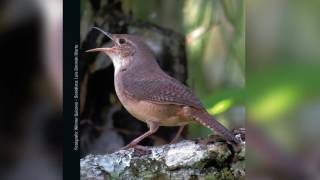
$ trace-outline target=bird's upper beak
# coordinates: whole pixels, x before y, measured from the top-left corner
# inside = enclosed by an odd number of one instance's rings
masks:
[[[88,52],[103,52],[108,53],[106,54],[113,53],[115,51],[115,47],[114,49],[115,46],[114,47],[108,48],[96,48],[85,51]],[[103,30],[97,27],[92,27],[92,29],[95,29],[101,32],[108,37],[115,43],[113,44],[117,45],[117,43],[111,33],[103,31]]]
[[[114,51],[114,49],[112,48],[96,48],[92,49],[86,50],[86,52],[103,52],[110,53]]]

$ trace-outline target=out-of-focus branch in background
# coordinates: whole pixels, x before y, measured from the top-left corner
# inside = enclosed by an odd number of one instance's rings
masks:
[[[0,155],[0,179],[31,179],[36,180],[47,179],[51,180],[62,179],[62,144],[63,140],[62,103],[62,0],[10,0],[1,2],[0,7],[0,49],[1,53],[0,88],[0,142],[1,146]]]

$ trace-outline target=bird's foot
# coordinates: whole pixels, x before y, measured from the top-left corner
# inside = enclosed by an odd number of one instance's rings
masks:
[[[146,151],[149,149],[145,146],[144,146],[136,144],[128,144],[128,145],[121,148],[120,150],[127,150],[131,148],[132,148],[139,150]]]
[[[236,137],[238,141],[244,142],[245,141],[246,129],[244,128],[237,128],[239,129],[235,129],[234,128],[233,133]]]
[[[147,151],[149,149],[147,148],[149,147],[140,145],[136,145],[132,148],[144,151]]]
[[[225,142],[226,140],[222,137],[218,135],[211,135],[207,138],[202,140],[200,140],[200,144],[209,145],[207,144],[218,142]]]
[[[180,138],[178,137],[179,138],[175,138],[171,140],[169,144],[174,144],[178,142]]]
[[[170,144],[172,144],[177,143],[183,130],[185,126],[180,126],[176,135],[171,141]]]

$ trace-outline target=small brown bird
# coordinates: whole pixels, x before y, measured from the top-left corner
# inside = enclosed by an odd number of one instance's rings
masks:
[[[140,141],[154,133],[158,130],[159,126],[180,126],[176,136],[173,140],[173,142],[178,139],[185,125],[192,123],[201,124],[221,134],[228,141],[234,143],[239,142],[230,131],[208,114],[200,101],[195,97],[190,89],[175,79],[166,74],[157,63],[155,57],[150,49],[141,39],[136,36],[124,34],[110,34],[94,26],[93,29],[99,30],[113,41],[113,47],[109,48],[97,48],[86,51],[89,52],[103,52],[111,58],[115,69],[114,78],[114,82],[116,93],[120,101],[129,113],[147,124],[150,130],[130,142],[125,148],[133,147],[137,145]]]

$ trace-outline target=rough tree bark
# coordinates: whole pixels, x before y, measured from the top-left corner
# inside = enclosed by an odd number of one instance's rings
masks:
[[[155,147],[147,147],[147,150],[130,149],[128,150],[120,150],[111,154],[101,155],[89,155],[81,159],[81,179],[84,180],[125,179],[244,179],[245,175],[245,147],[244,128],[240,131],[235,136],[243,142],[237,146],[233,146],[225,142],[217,141],[217,137],[213,137],[213,143],[210,139],[188,140],[183,140],[176,144],[171,144]]]

